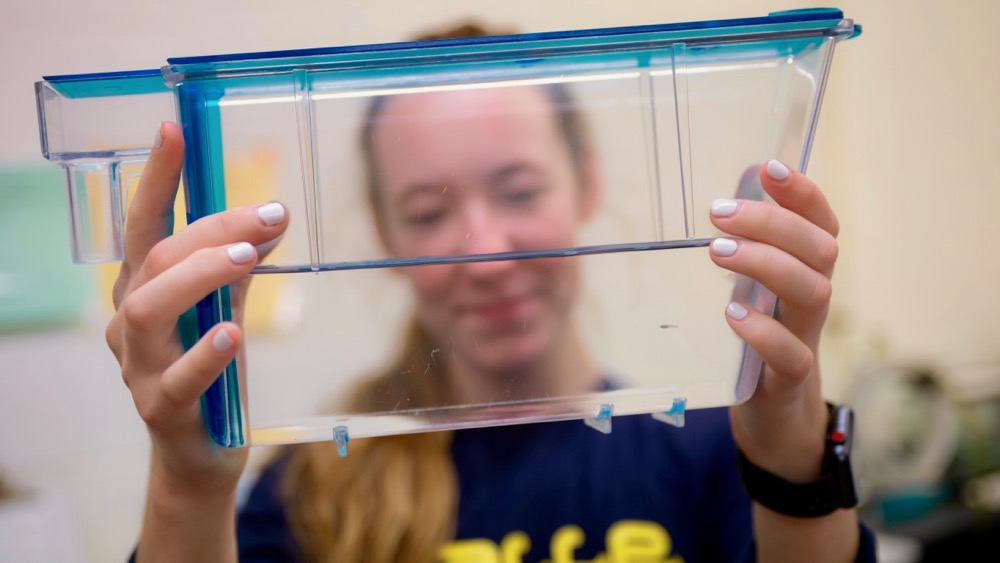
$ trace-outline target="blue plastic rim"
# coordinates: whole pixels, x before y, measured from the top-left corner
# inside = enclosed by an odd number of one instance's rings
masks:
[[[158,69],[48,76],[42,78],[62,95],[71,98],[143,94],[165,92],[189,73],[213,75],[219,70],[252,69],[258,73],[270,64],[282,66],[319,63],[367,55],[387,60],[417,51],[423,56],[438,51],[452,53],[465,50],[505,56],[502,51],[505,46],[546,48],[561,45],[577,45],[588,42],[606,43],[634,36],[658,36],[671,41],[713,40],[725,35],[750,33],[754,34],[785,33],[825,30],[848,39],[861,35],[861,25],[845,19],[842,10],[835,8],[811,8],[807,9],[774,12],[766,16],[676,23],[451,39],[344,46],[201,56],[167,58],[168,66]]]
[[[387,43],[277,51],[269,51],[202,56],[168,58],[169,65],[192,65],[270,59],[280,59],[345,54],[447,47],[464,47],[484,45],[570,39],[586,39],[603,37],[666,32],[687,32],[691,38],[712,37],[729,28],[765,26],[777,26],[768,31],[778,32],[794,29],[798,23],[838,22],[844,19],[843,11],[836,8],[810,8],[806,9],[773,12],[763,17],[739,18],[660,24],[532,33]]]

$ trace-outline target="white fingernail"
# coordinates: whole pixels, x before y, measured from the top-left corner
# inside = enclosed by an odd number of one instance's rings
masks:
[[[778,180],[786,180],[790,175],[790,170],[782,163],[776,160],[770,160],[767,164],[766,171],[767,175],[773,179]]]
[[[244,242],[240,242],[229,246],[226,250],[231,260],[237,264],[243,264],[253,259],[255,255],[255,249],[250,243]]]
[[[159,149],[162,144],[162,122],[157,128],[152,147],[152,149]]]
[[[727,217],[733,214],[737,208],[738,204],[735,200],[725,199],[717,199],[712,203],[711,210],[711,215],[718,217]]]
[[[748,310],[741,305],[735,302],[731,302],[726,309],[726,314],[732,318],[736,320],[741,320],[745,318],[748,314]]]
[[[285,214],[285,208],[279,203],[273,202],[260,206],[257,210],[258,217],[268,226],[272,226],[277,224],[284,220]]]
[[[738,248],[737,242],[731,239],[725,238],[717,238],[711,243],[710,248],[714,254],[725,257],[732,256]]]
[[[234,343],[232,339],[224,329],[219,329],[213,337],[212,340],[213,347],[220,352],[225,352],[230,350]]]

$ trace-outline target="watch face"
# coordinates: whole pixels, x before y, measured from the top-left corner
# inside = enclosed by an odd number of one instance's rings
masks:
[[[854,403],[858,438],[854,450],[858,476],[865,490],[872,493],[890,492],[896,490],[917,488],[938,483],[942,478],[956,450],[958,441],[958,422],[954,410],[933,378],[909,369],[887,368],[867,375],[861,383]]]

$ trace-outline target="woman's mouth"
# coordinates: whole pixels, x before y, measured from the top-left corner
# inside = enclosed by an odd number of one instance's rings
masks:
[[[526,323],[533,309],[532,304],[534,300],[527,296],[484,301],[470,306],[468,310],[473,317],[485,321],[498,328],[504,325],[515,323],[519,325]]]

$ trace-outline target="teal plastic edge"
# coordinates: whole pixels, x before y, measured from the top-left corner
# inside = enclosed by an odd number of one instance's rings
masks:
[[[478,45],[502,43],[506,45],[563,39],[574,39],[580,41],[602,37],[617,37],[655,32],[689,33],[693,37],[706,37],[729,28],[759,27],[770,24],[795,24],[821,20],[839,21],[844,19],[843,12],[837,8],[810,8],[773,12],[764,17],[751,17],[631,26],[473,37],[317,48],[280,51],[270,51],[204,56],[168,58],[168,64],[181,65],[215,63],[269,59],[296,58],[309,56],[386,51],[424,50],[435,47],[473,47]]]
[[[188,223],[225,209],[225,185],[220,116],[218,102],[223,91],[196,85],[182,85],[177,88],[178,106],[185,142],[184,184]],[[248,445],[240,393],[240,374],[237,362],[232,360],[202,396],[201,403],[204,426],[211,439],[221,447],[240,447]],[[203,337],[218,323],[232,321],[232,294],[228,285],[211,293],[197,303],[191,315],[195,320],[194,325],[188,324],[189,340]]]
[[[396,64],[405,59],[445,56],[460,49],[463,54],[477,53],[487,56],[494,51],[515,49],[527,51],[587,45],[628,48],[617,43],[634,42],[639,35],[643,41],[710,41],[726,35],[792,33],[805,31],[836,32],[838,26],[848,23],[851,31],[841,39],[852,39],[862,34],[862,26],[844,18],[842,11],[836,8],[808,8],[804,9],[773,12],[762,18],[750,18],[561,32],[554,32],[466,39],[369,45],[202,57],[168,58],[168,65],[162,68],[116,72],[49,76],[42,77],[56,92],[67,98],[86,98],[166,93],[178,82],[186,78],[213,78],[220,72],[237,72],[251,68],[259,70],[263,61],[279,62],[281,68],[367,61],[376,64],[386,60]],[[781,22],[767,23],[775,19]]]
[[[832,18],[843,18],[843,12],[837,8],[825,7],[816,7],[814,8],[807,8],[777,11],[769,13],[767,17],[781,17],[790,16],[795,17],[802,16],[806,17],[817,16],[826,16]],[[849,40],[862,35],[862,28],[861,24],[854,24],[854,32],[846,37],[845,40]]]
[[[371,89],[433,85],[441,76],[450,81],[457,74],[470,81],[501,79],[520,79],[586,72],[598,69],[604,72],[627,71],[670,66],[669,51],[652,49],[640,54],[632,50],[618,50],[564,54],[532,62],[507,60],[422,62],[420,68],[396,66],[361,67],[345,69],[311,69],[311,91]],[[736,43],[712,44],[688,49],[691,64],[728,62],[732,63],[794,55],[825,40],[823,35],[810,35],[791,38],[776,39],[747,45]],[[218,90],[220,96],[284,94],[290,90],[288,73],[259,72],[209,79],[187,81],[187,84]]]
[[[834,17],[842,17],[842,12],[839,8],[825,7],[813,7],[811,8],[803,8],[775,11],[768,14],[769,18],[788,16],[795,17],[825,16]]]
[[[680,41],[692,45],[715,42],[722,38],[731,37],[750,42],[758,42],[804,34],[845,38],[856,35],[856,25],[845,19],[823,19],[780,23],[674,31],[633,31],[619,35],[591,35],[534,39],[512,42],[498,42],[455,44],[444,42],[423,42],[403,44],[413,46],[408,49],[384,49],[382,45],[375,45],[368,51],[358,48],[326,53],[322,50],[292,51],[256,54],[261,58],[252,58],[214,61],[210,58],[168,59],[169,65],[162,70],[169,85],[189,80],[220,78],[245,73],[278,72],[301,68],[312,70],[334,70],[339,67],[356,68],[361,65],[387,65],[398,66],[448,60],[453,57],[479,57],[483,62],[502,59],[552,56],[584,48],[602,50],[661,48]]]
[[[89,98],[168,93],[172,89],[164,81],[162,75],[159,70],[150,71],[96,74],[92,75],[73,75],[45,77],[44,79],[54,91],[67,98]]]

